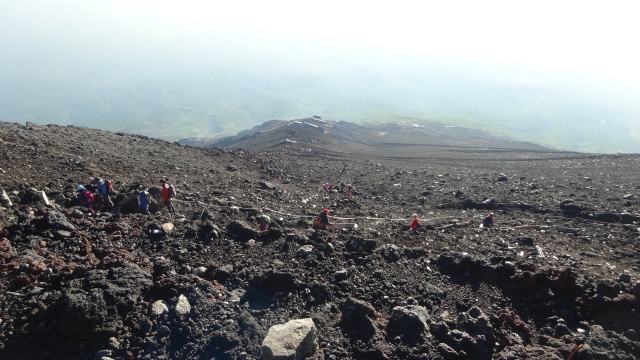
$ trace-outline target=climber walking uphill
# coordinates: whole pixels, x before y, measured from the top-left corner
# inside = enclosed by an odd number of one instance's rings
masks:
[[[265,214],[261,214],[259,218],[259,229],[262,231],[266,231],[271,220],[269,216]]]
[[[329,213],[330,215],[330,210],[326,208],[324,208],[322,212],[318,215],[316,220],[314,224],[317,228],[322,229],[326,229],[326,226],[330,224],[328,218]]]
[[[174,207],[172,201],[176,194],[176,190],[174,185],[170,184],[167,179],[161,179],[160,184],[162,187],[162,199],[164,203],[170,214],[170,215],[174,216],[176,215]]]

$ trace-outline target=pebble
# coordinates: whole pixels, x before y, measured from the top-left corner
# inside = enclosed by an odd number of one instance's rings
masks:
[[[120,344],[116,337],[110,337],[108,340],[108,346],[112,349],[118,349],[120,348]]]
[[[515,268],[515,263],[514,263],[510,261],[505,261],[504,263],[505,269],[510,270],[514,270]]]
[[[145,334],[149,334],[151,331],[153,327],[153,323],[151,320],[147,319],[144,319],[140,321],[141,331]]]
[[[97,358],[101,358],[108,357],[112,355],[112,351],[108,349],[104,349],[97,352],[96,352],[94,356]]]
[[[619,275],[619,280],[623,282],[627,283],[631,282],[631,275],[627,273],[623,273]]]
[[[301,247],[300,247],[297,253],[299,255],[297,256],[305,257],[311,255],[313,252],[313,246],[311,245],[305,245]]]
[[[190,305],[188,300],[185,296],[181,294],[178,298],[178,301],[176,305],[174,310],[176,314],[176,315],[180,317],[189,315],[191,311],[191,305]]]
[[[149,315],[154,317],[159,316],[165,313],[168,313],[169,310],[168,305],[165,301],[161,300],[156,300],[150,307]]]
[[[165,325],[163,325],[159,327],[157,331],[157,336],[161,338],[166,336],[170,334],[171,333],[170,328]]]
[[[203,266],[199,267],[198,267],[192,270],[192,274],[196,276],[199,276],[203,274],[207,271],[207,268]]]

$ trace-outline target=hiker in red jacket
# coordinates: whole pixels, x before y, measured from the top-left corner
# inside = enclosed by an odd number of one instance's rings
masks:
[[[326,227],[329,223],[328,216],[329,213],[330,215],[330,210],[326,208],[324,208],[322,212],[318,215],[316,220],[314,224],[317,227],[321,229],[326,229]]]
[[[162,199],[170,214],[170,215],[175,216],[175,210],[172,201],[176,194],[175,187],[166,180],[161,178],[160,183],[162,187]]]
[[[410,224],[410,230],[413,231],[417,229],[422,227],[421,222],[422,221],[418,218],[417,214],[413,214],[412,216],[412,220]]]

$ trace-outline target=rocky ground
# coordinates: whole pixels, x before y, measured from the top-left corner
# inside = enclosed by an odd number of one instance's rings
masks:
[[[144,137],[81,128],[0,123],[0,184],[13,204],[0,206],[0,359],[260,359],[262,342],[271,326],[310,317],[317,328],[318,346],[314,359],[565,359],[640,359],[639,214],[639,156],[563,153],[512,143],[502,147],[498,142],[438,134],[438,146],[421,144],[408,138],[370,145],[376,134],[286,129],[284,143],[273,130],[255,151],[191,148]],[[157,186],[160,177],[168,177],[178,188],[176,207],[180,216],[171,218],[154,204],[151,215],[134,214],[135,206],[123,202],[133,188]],[[68,204],[76,185],[89,183],[95,175],[114,180],[120,211],[91,212]],[[313,230],[312,222],[323,206],[332,209],[332,222],[357,222],[358,230]],[[324,182],[354,184],[354,196],[321,190]],[[274,221],[267,232],[256,231],[256,214],[268,213]],[[488,231],[477,226],[489,210],[495,213],[498,226]],[[424,230],[407,231],[412,212],[423,218]],[[266,165],[285,170],[281,180],[265,172]],[[496,198],[496,204],[482,204],[489,195]],[[53,204],[45,205],[42,191]]]

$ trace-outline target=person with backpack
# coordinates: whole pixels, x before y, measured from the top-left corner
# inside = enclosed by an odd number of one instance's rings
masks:
[[[166,207],[171,215],[175,217],[175,210],[172,201],[176,194],[176,190],[174,185],[170,184],[167,180],[161,178],[160,183],[162,187],[162,199]]]
[[[259,219],[259,229],[262,231],[266,231],[270,222],[270,218],[268,215],[264,214],[262,214]]]
[[[88,208],[90,212],[94,212],[93,206],[94,200],[94,196],[92,191],[88,189],[81,185],[79,185],[76,190],[74,194],[74,199],[82,205]]]
[[[328,214],[330,214],[330,210],[328,208],[324,208],[322,212],[318,215],[316,220],[314,224],[317,227],[321,229],[326,229],[326,226],[330,224],[328,218]]]
[[[94,178],[92,183],[95,187],[95,191],[100,197],[103,203],[107,205],[108,209],[114,209],[114,205],[112,201],[109,196],[109,193],[113,192],[112,181],[106,180],[105,180],[98,177]]]
[[[76,189],[76,190],[73,194],[71,199],[72,199],[71,205],[83,205],[84,203],[84,194],[85,188],[83,185],[79,185]]]
[[[135,190],[134,193],[136,196],[138,201],[138,205],[141,212],[145,215],[149,213],[149,196],[150,198],[149,192],[144,189],[142,190]]]

